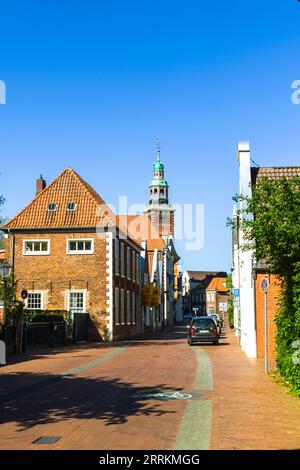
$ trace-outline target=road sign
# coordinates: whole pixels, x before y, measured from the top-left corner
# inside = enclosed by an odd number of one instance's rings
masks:
[[[264,368],[266,375],[268,372],[268,293],[269,283],[268,279],[265,277],[261,280],[260,287],[261,289],[264,294]]]
[[[240,289],[234,289],[234,296],[235,298],[239,298],[240,296]]]
[[[142,289],[142,305],[145,306],[151,306],[152,292],[153,288],[152,284],[146,284]]]
[[[227,302],[220,302],[219,305],[219,311],[223,312],[227,312]]]
[[[160,305],[161,295],[161,291],[159,286],[153,286],[152,290],[151,299],[151,306],[153,307],[157,307]]]
[[[262,279],[260,286],[262,291],[265,293],[268,291],[269,283],[267,278],[266,277]]]
[[[24,300],[26,300],[28,296],[28,291],[24,289],[21,291],[21,298]]]

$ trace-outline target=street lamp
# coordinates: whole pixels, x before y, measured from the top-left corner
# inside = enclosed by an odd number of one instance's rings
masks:
[[[4,262],[0,264],[0,277],[3,281],[3,316],[2,321],[3,325],[5,325],[6,313],[6,296],[7,280],[11,274],[12,266],[5,260]]]

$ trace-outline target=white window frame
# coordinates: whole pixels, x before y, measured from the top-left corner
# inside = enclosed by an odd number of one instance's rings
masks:
[[[23,255],[26,256],[42,256],[49,255],[50,253],[50,239],[27,239],[23,240]],[[26,249],[26,243],[35,243],[33,242],[39,243],[43,243],[47,242],[48,246],[48,247],[47,251],[31,252],[27,252]]]
[[[66,250],[68,255],[90,255],[94,254],[94,239],[92,238],[69,238],[71,239],[67,239],[66,246]],[[89,250],[80,250],[76,251],[70,250],[70,243],[72,242],[91,242],[91,249]]]
[[[70,301],[71,293],[82,293],[83,295],[83,312],[81,313],[86,313],[87,309],[87,305],[86,301],[87,297],[87,290],[85,289],[69,289],[68,291],[67,308],[68,306],[67,310],[70,312],[71,311],[70,306]]]
[[[47,210],[49,211],[47,212],[56,212],[57,210],[57,203],[49,203],[48,206]],[[53,208],[50,208],[50,206],[53,206]]]
[[[67,202],[67,212],[75,212],[77,208],[77,203],[73,202],[69,202],[68,204]],[[69,208],[69,205],[73,204],[74,204],[74,208],[70,209],[72,208]]]
[[[44,292],[42,291],[28,291],[28,296],[25,303],[26,309],[31,310],[44,310]],[[32,308],[28,307],[29,295],[32,294],[40,294],[41,296],[41,307],[40,309],[36,308]]]

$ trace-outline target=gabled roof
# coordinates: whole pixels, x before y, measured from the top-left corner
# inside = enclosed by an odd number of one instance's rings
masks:
[[[153,251],[156,249],[160,251],[167,247],[164,241],[160,236],[155,226],[151,221],[151,218],[147,215],[121,215],[117,216],[117,221],[120,227],[123,231],[127,231],[128,235],[132,238],[139,244],[143,241],[147,241],[147,251]]]
[[[71,168],[66,168],[52,183],[43,190],[22,210],[12,219],[2,226],[3,229],[40,229],[73,228],[94,228],[98,226],[115,225],[114,214],[95,190],[86,182]],[[76,203],[76,211],[67,211],[67,205],[72,202]],[[56,211],[48,211],[48,205],[54,202],[57,206]]]
[[[226,279],[223,277],[213,277],[210,282],[206,289],[207,290],[213,290],[226,293],[227,292],[230,290],[226,287]]]
[[[225,278],[227,277],[227,273],[226,272],[222,272],[202,271],[193,271],[187,270],[187,272],[191,280],[198,281],[202,281],[209,276],[217,276]]]
[[[294,166],[292,167],[258,167],[260,168],[251,167],[251,181],[254,186],[260,178],[265,177],[270,179],[289,178],[300,177],[300,166]]]

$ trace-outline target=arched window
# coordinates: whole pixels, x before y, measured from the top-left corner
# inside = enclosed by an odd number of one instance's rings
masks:
[[[154,194],[157,194],[158,192],[157,188],[154,189]]]
[[[162,188],[160,191],[160,195],[163,196],[164,196],[164,191]]]

